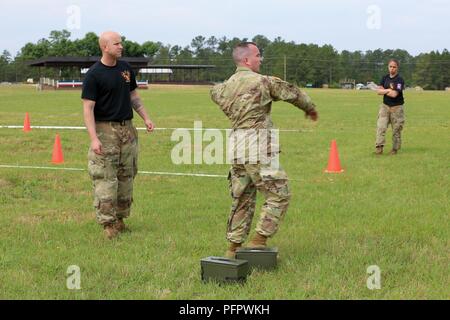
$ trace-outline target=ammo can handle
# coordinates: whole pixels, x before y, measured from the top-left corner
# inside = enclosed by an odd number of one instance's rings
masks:
[[[211,260],[220,261],[229,262],[233,261],[231,259],[223,258],[211,258]]]

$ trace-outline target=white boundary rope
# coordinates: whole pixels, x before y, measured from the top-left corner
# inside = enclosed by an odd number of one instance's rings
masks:
[[[138,173],[146,175],[174,176],[198,177],[221,178],[227,178],[227,175],[220,175],[196,173],[163,172],[139,171]],[[56,167],[27,166],[11,165],[1,165],[0,163],[0,168],[27,169],[49,170],[72,171],[88,171],[85,169],[78,168]],[[32,129],[71,130],[86,130],[86,127],[68,126],[31,126]],[[217,128],[155,128],[155,130],[185,130],[192,131],[223,130],[227,130],[229,129]],[[279,129],[280,132],[312,132],[312,130],[298,129]],[[10,126],[0,125],[0,129],[23,129],[23,126],[11,125]],[[146,130],[146,128],[137,128],[137,130]],[[295,178],[290,180],[295,181]]]
[[[220,175],[196,173],[188,173],[166,172],[162,172],[142,171],[138,171],[139,174],[155,175],[178,176],[199,177],[222,178],[227,178],[227,175]],[[30,169],[49,170],[72,171],[87,171],[87,169],[76,168],[58,167],[52,167],[30,166],[8,165],[0,165],[0,168],[24,169]]]
[[[86,128],[84,127],[61,126],[31,126],[31,129],[48,129],[55,130],[53,129],[60,130],[86,130]],[[177,130],[198,131],[202,131],[215,130],[213,131],[222,130],[228,130],[230,129],[218,128],[156,128],[153,130]],[[277,129],[278,131],[283,132],[312,132],[312,130],[300,129]],[[1,126],[0,127],[2,129],[23,129],[23,126],[11,125],[9,126],[3,125]],[[140,127],[136,129],[139,130],[146,130],[146,128]]]

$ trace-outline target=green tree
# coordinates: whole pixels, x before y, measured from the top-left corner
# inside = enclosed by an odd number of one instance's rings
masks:
[[[0,61],[1,63],[10,64],[12,60],[12,58],[10,52],[8,50],[4,50],[1,56],[0,57]]]
[[[122,36],[122,44],[124,51],[124,56],[133,57],[140,57],[144,56],[144,51],[140,44],[139,43],[128,40],[127,40],[125,36]]]
[[[191,48],[192,46],[194,56],[200,56],[202,53],[205,47],[206,43],[206,38],[200,35],[200,36],[195,37],[191,42]]]
[[[73,42],[74,46],[75,55],[82,56],[101,56],[101,50],[99,46],[99,37],[93,32],[87,32],[83,39],[78,39]]]
[[[3,79],[0,81],[8,81],[8,76],[10,67],[11,59],[11,54],[6,50],[5,49],[0,57],[0,79]]]
[[[68,30],[57,31],[55,30],[50,32],[49,40],[50,44],[50,49],[48,54],[51,56],[68,56],[75,55],[75,48],[72,41],[69,39],[71,34]]]
[[[141,47],[142,47],[142,52],[145,57],[150,58],[154,57],[155,55],[158,51],[161,45],[160,43],[156,43],[151,41],[147,41],[143,43]]]
[[[258,47],[261,51],[263,55],[266,49],[271,43],[271,42],[268,38],[263,35],[257,35],[252,38],[252,42],[256,43]]]

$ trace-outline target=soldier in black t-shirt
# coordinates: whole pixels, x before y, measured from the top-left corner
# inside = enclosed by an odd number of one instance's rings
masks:
[[[147,131],[152,133],[154,126],[148,115],[136,90],[137,86],[134,72],[129,64],[118,60],[121,56],[123,51],[121,36],[114,32],[104,32],[99,39],[99,44],[102,51],[102,58],[91,67],[86,75],[83,84],[82,96],[84,112],[84,119],[91,141],[88,156],[88,169],[94,185],[94,205],[96,209],[97,220],[104,228],[106,236],[111,239],[127,229],[123,220],[130,215],[134,177],[137,173],[137,159],[138,141],[137,130],[132,124],[133,108],[144,121]]]
[[[391,155],[395,155],[401,147],[401,132],[403,128],[405,120],[403,107],[404,101],[403,93],[404,87],[404,81],[398,73],[399,66],[399,62],[392,58],[389,62],[389,74],[383,77],[379,84],[377,92],[379,95],[383,95],[383,103],[380,107],[378,115],[377,127],[376,146],[375,154],[380,155],[382,154],[385,143],[385,135],[389,124],[392,124],[393,134],[393,143]]]

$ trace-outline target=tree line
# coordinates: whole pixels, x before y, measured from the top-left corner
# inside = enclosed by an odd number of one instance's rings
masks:
[[[149,58],[152,64],[195,64],[216,65],[215,69],[199,72],[200,79],[208,81],[222,81],[231,75],[235,68],[231,56],[232,50],[237,43],[244,41],[253,41],[258,45],[264,57],[261,72],[277,76],[299,85],[319,87],[326,85],[337,88],[342,79],[352,79],[359,83],[373,81],[377,83],[387,71],[387,62],[391,57],[400,61],[400,72],[409,87],[420,86],[425,89],[440,90],[450,86],[450,54],[447,49],[425,53],[414,56],[402,49],[390,50],[346,51],[338,52],[332,45],[300,44],[285,40],[280,37],[271,40],[263,35],[257,35],[251,39],[206,37],[200,36],[195,37],[188,46],[171,45],[159,42],[147,41],[141,44],[127,39],[123,36],[124,56]],[[27,61],[52,56],[101,56],[98,44],[98,35],[92,32],[87,33],[84,38],[71,40],[69,30],[61,31],[51,31],[49,36],[34,43],[26,43],[14,58],[6,49],[0,57],[0,81],[20,82],[30,78],[38,79],[38,70],[27,65]],[[79,77],[79,70],[65,68],[56,75],[54,70],[41,70],[41,74],[48,76]]]

